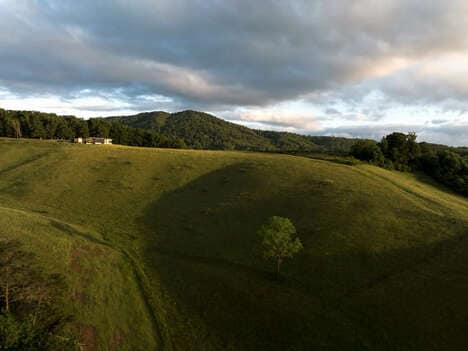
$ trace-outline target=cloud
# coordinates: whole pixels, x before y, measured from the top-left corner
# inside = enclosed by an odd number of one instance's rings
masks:
[[[441,116],[424,120],[412,114],[404,117],[420,127],[431,119],[453,119],[453,113],[458,113],[463,119],[468,108],[468,85],[464,79],[468,72],[467,2],[460,0],[440,2],[416,0],[358,0],[350,2],[317,0],[254,1],[184,0],[133,1],[115,0],[90,1],[55,0],[33,1],[0,0],[0,84],[15,97],[32,106],[38,99],[55,100],[50,108],[75,110],[80,114],[141,111],[147,109],[169,109],[188,108],[225,112],[221,114],[241,121],[308,131],[348,124],[352,121],[389,123],[389,112],[406,107],[439,109]],[[301,103],[303,108],[290,111],[282,107]],[[395,125],[408,122],[394,116]],[[5,106],[5,98],[0,97],[0,104]],[[49,105],[43,102],[38,107]]]
[[[26,96],[19,96],[6,89],[0,89],[0,106],[5,109],[14,110],[28,110],[45,111],[62,115],[72,115],[84,117],[111,116],[118,114],[132,114],[140,112],[142,110],[154,110],[158,109],[169,110],[178,110],[182,108],[175,102],[169,98],[163,96],[149,95],[139,95],[134,97],[131,101],[121,98],[121,92],[117,90],[115,91],[106,93],[87,89],[80,91],[75,94],[69,94],[65,97],[52,94],[34,94]]]
[[[288,127],[297,131],[311,131],[319,129],[320,125],[317,119],[309,113],[309,114],[298,111],[291,110],[285,107],[277,106],[278,107],[266,108],[259,108],[243,109],[240,111],[236,111],[236,120],[240,122],[253,122],[269,126]]]
[[[0,10],[6,19],[1,26],[4,37],[2,51],[9,52],[10,59],[2,71],[2,78],[39,81],[43,84],[70,84],[117,85],[136,81],[161,94],[167,93],[194,100],[209,101],[217,100],[224,103],[255,105],[294,98],[311,91],[328,89],[337,84],[347,84],[377,77],[387,76],[432,53],[457,48],[467,40],[451,20],[460,20],[458,11],[465,9],[462,2],[451,2],[444,6],[413,1],[393,1],[391,5],[373,1],[357,1],[347,7],[336,1],[249,1],[223,2],[214,0],[198,1],[100,1],[98,5],[93,1],[50,1],[40,2],[22,2],[4,1]],[[406,30],[396,30],[400,23],[410,28]],[[426,16],[424,21],[418,20],[418,15]],[[16,34],[8,36],[13,28]]]

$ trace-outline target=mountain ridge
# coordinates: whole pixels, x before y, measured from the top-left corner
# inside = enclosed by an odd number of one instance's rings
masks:
[[[318,152],[322,151],[333,152],[348,152],[357,139],[327,136],[313,136],[281,131],[269,131],[252,129],[223,119],[208,113],[192,110],[185,110],[179,112],[171,113],[160,111],[143,112],[134,115],[106,117],[111,121],[118,122],[134,128],[150,129],[167,136],[175,137],[183,139],[189,147],[197,149],[225,149],[279,151],[297,151]]]

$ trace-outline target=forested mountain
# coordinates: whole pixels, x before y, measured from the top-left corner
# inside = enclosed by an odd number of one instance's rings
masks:
[[[333,152],[348,152],[355,139],[320,136],[309,136],[286,132],[266,131],[256,130],[232,123],[203,112],[189,110],[171,114],[159,111],[142,113],[131,116],[125,116],[109,117],[113,121],[117,121],[132,127],[152,129],[164,135],[180,138],[184,140],[188,147],[198,149],[225,149],[275,151],[299,151],[318,152],[322,151]]]
[[[208,114],[191,110],[170,114],[163,112],[151,112],[138,114],[134,116],[114,117],[108,118],[113,121],[117,121],[129,126],[143,128],[152,129],[164,135],[180,138],[184,140],[188,147],[198,149],[222,149],[227,150],[231,149],[244,150],[269,150],[273,151],[275,148],[270,141],[249,128],[225,121]]]

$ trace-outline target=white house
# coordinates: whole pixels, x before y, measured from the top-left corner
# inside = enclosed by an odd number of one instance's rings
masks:
[[[108,138],[95,137],[91,137],[85,138],[79,137],[74,139],[74,143],[89,144],[112,144],[112,139]]]

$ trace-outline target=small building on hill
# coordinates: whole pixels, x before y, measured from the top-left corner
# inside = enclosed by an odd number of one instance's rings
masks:
[[[91,137],[85,138],[80,137],[74,139],[74,143],[87,144],[112,144],[112,139],[108,138],[95,137]]]

